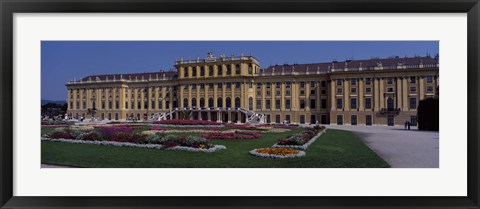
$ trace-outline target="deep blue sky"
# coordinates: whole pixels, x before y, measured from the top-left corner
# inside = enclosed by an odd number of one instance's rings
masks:
[[[252,55],[260,61],[261,67],[278,64],[329,62],[333,60],[358,59],[368,59],[372,57],[406,56],[425,55],[429,53],[433,56],[439,52],[439,41],[42,41],[41,48],[41,98],[52,100],[66,100],[66,88],[64,84],[69,80],[77,79],[94,74],[129,73],[149,72],[173,69],[173,63],[182,57],[186,59],[199,57],[204,58],[207,52],[214,52],[216,56],[223,54],[227,55],[244,53],[246,55]]]

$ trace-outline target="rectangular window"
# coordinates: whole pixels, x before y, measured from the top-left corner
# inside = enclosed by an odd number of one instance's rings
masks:
[[[351,78],[350,83],[353,87],[354,86],[357,84],[357,79],[355,78]]]
[[[300,82],[300,88],[304,88],[305,86],[305,82]]]
[[[290,90],[286,90],[286,95],[288,95],[286,96],[291,95],[291,91]]]
[[[285,121],[286,123],[290,123],[290,115],[285,115]]]
[[[257,85],[257,88],[261,88],[262,87],[262,83],[257,83],[256,87]]]
[[[315,90],[310,90],[310,94],[313,95],[315,95]]]
[[[321,81],[321,87],[324,88],[326,87],[327,83],[326,81]]]
[[[324,95],[326,94],[326,90],[321,90],[321,94]]]
[[[426,89],[427,92],[433,92],[433,86],[427,86]]]
[[[337,115],[337,125],[343,125],[343,115]]]
[[[342,88],[337,88],[337,94],[341,94],[342,92]]]
[[[416,98],[410,98],[410,109],[416,109],[417,106],[416,102]]]
[[[256,100],[256,109],[261,109],[262,107],[262,100]]]
[[[270,114],[266,114],[266,121],[267,123],[271,123],[271,118]]]
[[[151,108],[154,109],[155,109],[156,104],[155,106],[155,100],[152,100],[151,103]]]
[[[192,89],[196,89],[196,84],[192,84]]]
[[[300,109],[305,109],[305,100],[301,99],[303,100],[300,100]]]
[[[305,95],[305,90],[300,90],[300,95]]]
[[[162,100],[159,100],[158,103],[158,109],[163,109],[163,104]]]
[[[366,85],[370,85],[371,83],[371,78],[365,78],[365,83]]]
[[[337,85],[342,85],[342,80],[341,79],[337,79],[336,81]]]
[[[113,109],[112,105],[112,101],[109,101],[108,103],[108,107],[109,109]]]
[[[366,124],[367,126],[371,126],[372,124],[372,115],[366,115]]]
[[[351,98],[351,109],[356,109],[357,107],[357,99],[355,98]]]
[[[394,92],[394,88],[389,87],[388,89],[387,87],[387,92],[389,93],[393,93]]]
[[[427,83],[433,83],[433,76],[427,76]]]
[[[410,83],[416,83],[416,77],[414,76],[410,76]]]
[[[231,83],[229,82],[226,83],[226,88],[231,88]]]
[[[310,107],[311,109],[315,109],[316,107],[316,100],[314,99],[310,99]]]
[[[285,102],[285,107],[286,109],[290,109],[291,107],[290,108],[291,104],[290,99],[286,99]]]
[[[387,80],[387,84],[393,84],[393,77],[388,77]]]
[[[119,109],[119,101],[116,101],[115,104],[115,109]]]
[[[286,88],[290,88],[291,86],[291,82],[286,82]]]
[[[271,95],[271,92],[270,91],[266,91],[266,95]]]
[[[281,87],[281,83],[280,82],[276,82],[276,88],[280,88]]]
[[[280,90],[276,90],[276,95],[280,95]]]
[[[275,107],[276,109],[280,109],[281,103],[282,102],[278,99],[276,100],[275,101]]]
[[[222,85],[223,87],[222,83],[218,83],[217,86],[217,88],[222,89]]]
[[[351,92],[352,94],[356,94],[357,93],[356,88],[351,88]]]
[[[203,84],[200,84],[200,89],[204,89],[205,88],[205,84],[201,83]]]
[[[341,99],[337,99],[336,105],[337,109],[342,109],[343,107],[343,100]]]
[[[369,87],[368,86],[365,90],[366,93],[371,93],[371,88]]]
[[[256,92],[257,96],[261,96],[261,91],[258,91]]]
[[[372,105],[372,99],[370,98],[365,98],[365,108],[367,109],[371,109]]]
[[[186,84],[184,84],[184,89],[188,89],[188,85]]]
[[[416,87],[410,87],[410,92],[416,92]]]
[[[270,88],[271,87],[271,83],[269,82],[266,83],[266,88]]]
[[[139,100],[137,104],[137,109],[141,109],[141,102]]]
[[[240,88],[240,84],[242,84],[240,82],[236,82],[235,84],[235,88]]]
[[[266,100],[266,109],[271,109],[271,100]]]
[[[314,88],[315,86],[315,81],[310,81],[310,87]]]
[[[280,115],[275,115],[275,123],[280,123]]]
[[[214,88],[214,84],[213,83],[209,83],[209,85],[208,83],[209,89],[213,89]]]
[[[300,124],[305,124],[305,115],[300,115]]]
[[[351,125],[357,125],[357,115],[351,115]]]
[[[321,108],[323,109],[327,109],[327,100],[326,99],[322,99],[321,102]]]

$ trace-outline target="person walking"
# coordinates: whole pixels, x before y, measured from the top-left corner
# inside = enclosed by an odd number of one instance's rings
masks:
[[[410,130],[411,123],[409,121],[407,122],[408,130]]]
[[[408,125],[408,121],[405,121],[404,126],[405,131],[406,130]]]

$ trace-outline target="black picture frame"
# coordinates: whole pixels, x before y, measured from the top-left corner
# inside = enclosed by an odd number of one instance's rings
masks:
[[[340,0],[336,1],[326,0],[258,0],[254,1],[242,0],[232,0],[228,1],[216,0],[144,0],[140,1],[130,0],[91,0],[87,1],[71,0],[0,0],[1,22],[1,52],[0,115],[1,121],[0,134],[0,153],[1,157],[0,172],[0,202],[1,208],[253,208],[393,208],[479,208],[479,146],[478,139],[480,130],[478,126],[479,77],[479,20],[480,6],[478,0],[412,0],[408,1],[390,0]],[[278,13],[282,12],[297,13],[468,13],[468,158],[468,196],[464,197],[304,197],[29,197],[13,196],[13,127],[12,123],[15,119],[12,113],[15,107],[13,103],[13,15],[17,13],[93,13],[175,13],[227,12],[236,13]]]

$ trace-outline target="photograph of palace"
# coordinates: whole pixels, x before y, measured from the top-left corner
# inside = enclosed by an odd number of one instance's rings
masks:
[[[373,138],[362,138],[369,135],[399,132],[398,138],[414,136],[420,138],[407,146],[417,146],[426,138],[430,150],[417,153],[401,153],[424,159],[424,154],[433,159],[424,164],[405,164],[397,167],[438,167],[438,141],[439,61],[438,42],[425,42],[433,47],[433,51],[420,55],[423,51],[409,55],[400,50],[395,54],[357,58],[346,55],[344,59],[334,59],[326,61],[319,56],[318,61],[299,62],[294,53],[290,53],[291,60],[266,64],[261,58],[254,53],[245,54],[240,50],[233,54],[227,54],[221,51],[209,50],[192,58],[190,53],[180,54],[176,59],[168,60],[173,68],[146,72],[124,72],[73,73],[81,78],[64,80],[64,103],[51,103],[42,107],[42,152],[52,156],[63,149],[52,145],[71,146],[95,146],[104,149],[124,148],[163,152],[168,152],[167,156],[197,159],[222,158],[218,156],[205,157],[204,155],[218,155],[229,151],[229,146],[247,147],[239,160],[250,160],[249,164],[229,164],[215,163],[200,167],[396,167],[391,150],[366,146]],[[338,163],[334,155],[347,152],[345,147],[335,147],[326,139],[326,146],[318,146],[319,152],[311,155],[306,148],[329,136],[336,138],[355,138],[355,149],[361,148],[360,154],[350,153],[353,161]],[[89,167],[151,167],[144,162],[101,164],[79,160],[78,164],[66,164],[56,157],[42,157],[42,164]],[[402,44],[413,45],[418,43],[412,42],[354,42],[352,46],[359,44],[401,48]],[[294,162],[316,154],[320,156],[318,163]],[[212,49],[226,47],[230,42],[212,43]],[[331,163],[322,162],[321,157],[326,153],[330,153]],[[384,148],[405,142],[385,141]],[[180,167],[198,167],[179,160]],[[152,167],[179,167],[166,163]],[[247,42],[249,45],[282,43]],[[268,142],[256,144],[251,141],[260,141],[268,137]],[[46,48],[59,43],[44,42]],[[270,163],[261,160],[280,161]],[[364,157],[366,162],[358,162]],[[208,143],[217,142],[217,146]],[[256,149],[267,146],[271,148]]]

